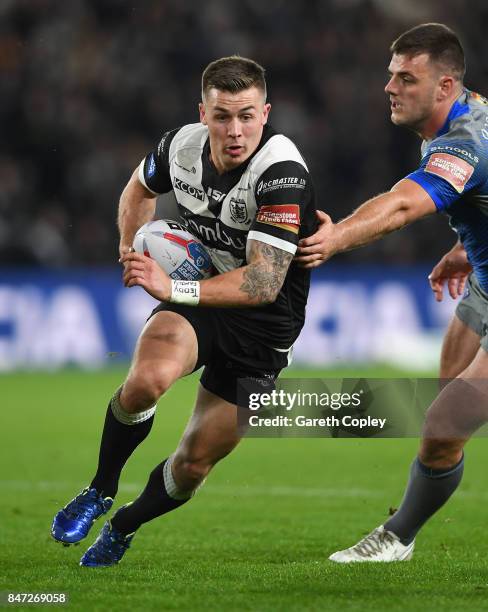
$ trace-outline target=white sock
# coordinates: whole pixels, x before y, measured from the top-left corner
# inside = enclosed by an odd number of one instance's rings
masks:
[[[176,500],[183,500],[190,499],[195,493],[198,488],[203,485],[203,481],[194,491],[181,491],[175,481],[173,476],[172,469],[173,460],[174,456],[172,454],[165,462],[163,471],[164,477],[164,483],[167,494],[171,497]]]
[[[144,411],[136,413],[127,413],[122,407],[120,403],[120,396],[122,389],[122,385],[115,392],[110,402],[112,412],[116,420],[125,425],[136,425],[145,421],[152,417],[156,411],[156,405]]]

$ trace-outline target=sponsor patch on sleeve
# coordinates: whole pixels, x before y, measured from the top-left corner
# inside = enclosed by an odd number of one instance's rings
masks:
[[[474,166],[454,155],[446,153],[432,153],[425,168],[425,171],[438,176],[444,179],[454,187],[458,193],[462,193],[466,185],[474,171]]]
[[[271,225],[298,234],[300,223],[300,207],[296,204],[286,204],[282,205],[264,205],[260,207],[256,218],[258,222]]]

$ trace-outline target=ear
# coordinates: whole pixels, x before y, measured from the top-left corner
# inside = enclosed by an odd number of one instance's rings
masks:
[[[263,112],[263,118],[262,125],[264,125],[267,123],[269,114],[271,109],[271,105],[272,104],[268,103],[264,105]]]
[[[450,97],[452,93],[455,86],[455,79],[451,76],[442,76],[439,81],[438,98],[439,101],[442,101]]]
[[[202,102],[200,102],[199,105],[199,110],[200,120],[203,125],[207,125],[206,115],[205,110],[205,104]]]

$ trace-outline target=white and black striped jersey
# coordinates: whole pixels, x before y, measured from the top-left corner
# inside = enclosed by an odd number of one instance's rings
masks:
[[[173,190],[177,201],[180,218],[191,232],[204,243],[217,270],[221,273],[246,265],[246,248],[248,238],[260,241],[294,254],[299,240],[313,233],[315,226],[315,205],[313,188],[305,161],[292,141],[283,135],[275,133],[269,126],[265,126],[260,144],[254,154],[237,168],[219,175],[210,160],[210,148],[207,127],[199,123],[189,125],[165,133],[155,150],[144,158],[139,168],[139,181],[154,194],[162,194]],[[256,340],[282,350],[292,345],[303,324],[310,279],[309,272],[291,264],[282,289],[275,303],[258,308],[232,309],[228,313],[237,329]]]

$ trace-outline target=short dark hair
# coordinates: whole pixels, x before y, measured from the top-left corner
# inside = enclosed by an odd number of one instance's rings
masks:
[[[266,92],[265,69],[255,61],[236,55],[227,57],[221,58],[210,63],[205,69],[202,75],[202,99],[207,94],[210,89],[215,88],[221,91],[225,91],[235,93],[252,87],[256,87],[263,92],[266,99]]]
[[[443,24],[435,23],[427,23],[416,26],[404,33],[391,44],[390,51],[393,53],[414,56],[424,53],[428,54],[432,60],[450,71],[452,75],[462,82],[465,72],[465,61],[464,50],[458,37],[450,28]]]

